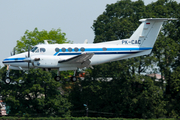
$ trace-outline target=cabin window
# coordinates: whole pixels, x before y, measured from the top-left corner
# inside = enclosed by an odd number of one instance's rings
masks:
[[[59,48],[55,48],[55,51],[58,52],[61,50]]]
[[[102,50],[105,51],[108,49],[105,47],[103,47]]]
[[[38,47],[33,47],[31,51],[32,52],[36,51]]]
[[[65,52],[66,50],[67,49],[63,47],[61,50],[63,51],[61,52]]]
[[[38,48],[35,52],[35,53],[39,53],[39,49]]]
[[[84,49],[86,48],[82,47],[79,49],[83,52],[86,50]]]
[[[75,52],[78,52],[79,49],[76,47],[74,49]]]
[[[72,50],[72,48],[69,47],[68,50],[70,53]]]
[[[40,52],[42,53],[46,51],[46,49],[44,48],[40,48]]]

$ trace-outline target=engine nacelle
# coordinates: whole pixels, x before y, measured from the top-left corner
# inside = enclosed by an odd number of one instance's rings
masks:
[[[62,56],[64,57],[60,56],[56,56],[44,55],[34,55],[36,56],[31,56],[31,62],[33,66],[43,68],[59,68],[60,67],[60,63],[59,65],[58,61],[63,60],[65,60],[72,57],[73,56]]]
[[[31,59],[32,65],[36,67],[47,68],[57,67],[58,65],[58,61],[62,59],[61,58],[57,56],[42,55],[38,55],[36,56],[32,56]]]
[[[16,70],[28,70],[28,68],[24,68],[13,66],[9,66],[9,69]]]

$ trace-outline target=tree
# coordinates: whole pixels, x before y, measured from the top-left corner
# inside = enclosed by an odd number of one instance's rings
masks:
[[[6,105],[10,107],[10,111],[9,115],[16,115],[23,116],[21,115],[30,116],[59,116],[61,117],[70,116],[69,106],[70,108],[71,104],[68,102],[67,95],[65,94],[63,95],[59,89],[61,86],[61,84],[53,79],[52,78],[51,73],[49,73],[40,69],[34,69],[36,70],[30,69],[32,70],[29,70],[28,74],[24,72],[20,71],[12,71],[11,70],[10,75],[16,75],[12,77],[12,79],[11,84],[6,84],[2,81],[1,84],[0,89],[1,87],[0,93],[3,97],[3,99],[6,104]],[[17,77],[15,72],[21,72],[21,77]],[[5,77],[1,73],[0,77],[1,76]],[[3,70],[2,68],[1,71]]]
[[[154,118],[163,117],[165,113],[166,115],[166,110],[164,109],[167,101],[163,101],[163,92],[160,88],[155,85],[153,80],[150,78],[142,76],[126,77],[111,78],[111,81],[109,78],[109,80],[105,77],[101,77],[94,79],[92,79],[92,75],[88,75],[90,76],[86,76],[84,80],[77,82],[74,86],[71,93],[70,94],[70,98],[71,102],[73,105],[72,110],[73,116],[77,116],[82,114],[75,114],[78,112],[83,113],[79,111],[81,111],[85,109],[83,105],[84,104],[88,104],[89,112],[89,116],[93,117],[100,116],[107,117],[140,118]]]
[[[123,60],[111,63],[107,63],[102,65],[96,66],[95,67],[94,71],[92,71],[92,77],[107,76],[115,78],[114,75],[121,80],[122,77],[125,81],[129,76],[132,80],[138,74],[147,73],[145,74],[152,73],[158,73],[160,72],[162,76],[164,76],[164,80],[162,78],[162,84],[157,87],[164,89],[164,81],[167,81],[166,92],[166,97],[162,100],[159,96],[158,102],[160,99],[164,105],[163,101],[170,101],[172,93],[167,91],[174,89],[170,87],[173,80],[171,75],[174,69],[179,66],[179,33],[178,35],[179,29],[179,21],[170,21],[164,23],[159,35],[157,41],[151,54],[147,56],[132,58],[127,60]],[[139,25],[141,23],[137,20],[144,18],[179,18],[180,14],[179,9],[179,5],[176,1],[168,0],[159,0],[146,6],[144,4],[142,0],[140,0],[133,2],[130,0],[123,0],[113,4],[106,6],[106,10],[94,21],[92,28],[94,30],[95,36],[94,43],[110,41],[112,40],[128,38]],[[158,66],[158,69],[155,69],[154,66]],[[147,115],[150,117],[147,112],[145,115]],[[127,105],[132,103],[130,101]],[[140,96],[144,94],[143,92]],[[116,96],[121,96],[120,94]],[[140,113],[136,114],[137,115]]]
[[[68,101],[67,97],[68,95],[60,93],[62,92],[59,88],[63,87],[61,86],[63,85],[58,82],[57,82],[53,79],[56,73],[56,71],[47,72],[40,69],[30,69],[28,72],[22,71],[11,70],[10,73],[11,83],[9,84],[5,84],[6,68],[4,67],[0,69],[0,93],[3,97],[3,99],[6,104],[6,105],[10,107],[10,113],[8,113],[12,115],[39,116],[58,116],[62,117],[69,116],[70,114],[69,108],[71,105]],[[56,29],[58,30],[52,29],[51,31],[47,32],[46,30],[40,31],[36,28],[35,27],[34,31],[26,31],[24,36],[19,40],[17,42],[16,49],[16,53],[20,53],[28,50],[28,46],[32,46],[45,42],[42,40],[50,40],[49,43],[62,43],[69,42],[65,37],[66,33],[61,33],[61,29]],[[67,74],[67,72],[63,72],[62,74]]]
[[[49,44],[57,43],[59,44],[72,42],[70,40],[69,42],[65,36],[67,35],[64,33],[62,33],[60,28],[56,30],[57,29],[53,29],[49,31],[49,32],[45,30],[39,31],[38,28],[36,28],[32,31],[26,30],[23,36],[22,36],[20,40],[17,40],[17,44],[15,48],[15,52],[17,53],[21,53],[27,51],[28,51],[28,47],[30,47],[30,48],[40,43],[44,43],[44,40],[48,40]],[[62,76],[67,79],[67,74],[72,75],[73,75],[73,72],[69,72],[63,71],[65,72],[61,72],[61,76]],[[57,72],[56,70],[52,71],[51,72],[53,76],[54,78]]]
[[[17,44],[15,48],[16,48],[17,53],[21,53],[22,52],[27,51],[29,46],[31,47],[40,43],[44,43],[44,40],[49,40],[49,43],[60,43],[58,44],[67,43],[71,41],[67,41],[67,38],[65,38],[66,33],[62,33],[60,28],[56,30],[54,29],[50,30],[49,32],[45,30],[39,31],[38,30],[36,27],[33,31],[26,30],[23,37],[22,36],[20,40],[17,40]]]

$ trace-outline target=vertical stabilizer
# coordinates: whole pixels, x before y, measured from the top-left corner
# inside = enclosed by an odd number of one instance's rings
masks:
[[[171,20],[177,20],[174,18],[175,19],[165,18],[149,18],[147,19],[141,19],[138,21],[142,22],[140,26],[138,28],[133,34],[130,38],[130,40],[137,40],[141,42],[142,43],[138,45],[141,47],[146,47],[153,48],[154,44],[156,40],[162,25],[164,21]]]

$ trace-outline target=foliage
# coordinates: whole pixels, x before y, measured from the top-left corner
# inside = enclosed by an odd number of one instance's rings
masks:
[[[10,115],[30,116],[28,115],[59,116],[64,117],[70,115],[70,110],[72,116],[80,117],[87,115],[91,117],[108,117],[106,118],[91,118],[87,117],[77,118],[66,118],[69,119],[107,119],[111,117],[136,118],[143,118],[147,119],[152,118],[164,118],[169,117],[180,118],[180,106],[179,102],[180,96],[180,78],[179,74],[180,70],[180,33],[180,4],[172,0],[158,0],[145,6],[143,1],[139,0],[134,2],[130,0],[122,0],[106,6],[106,10],[94,21],[92,28],[94,30],[95,36],[94,43],[103,42],[120,39],[129,38],[139,25],[138,20],[144,18],[178,18],[178,21],[169,21],[164,23],[151,54],[147,56],[143,56],[94,66],[94,69],[86,69],[86,76],[84,80],[79,79],[79,81],[75,83],[70,83],[64,82],[63,85],[53,80],[56,71],[52,71],[51,74],[41,70],[30,70],[28,74],[22,71],[10,71],[12,82],[10,85],[4,84],[5,73],[6,69],[4,67],[0,69],[0,93],[7,105],[11,107]],[[61,33],[61,29],[48,31],[40,31],[36,28],[31,32],[27,30],[21,40],[17,41],[16,49],[17,53],[23,52],[23,50],[27,50],[28,46],[33,46],[39,43],[44,43],[43,39],[52,40],[57,40],[56,43],[61,43],[68,42],[65,37],[65,33]],[[157,82],[155,78],[151,78],[145,75],[153,73],[164,76]],[[68,95],[62,95],[58,89],[60,86]],[[62,72],[63,76],[67,76],[68,72]],[[83,106],[85,103],[87,107]]]
[[[96,117],[97,118],[93,117],[68,117],[64,118],[58,117],[29,117],[28,119],[33,120],[139,120],[137,119],[133,119],[119,118],[110,118]],[[5,119],[6,120],[18,120],[16,119],[21,120],[27,120],[27,118],[28,117],[8,117],[4,116],[0,118],[3,120]],[[170,118],[163,119],[165,118],[161,119],[149,119],[152,120],[174,120],[176,119]]]
[[[10,73],[12,80],[13,81],[9,84],[5,84],[4,82],[1,82],[1,95],[3,96],[3,100],[10,109],[9,115],[30,116],[58,116],[63,117],[68,116],[70,115],[69,106],[70,108],[70,103],[68,102],[67,95],[65,94],[63,95],[59,89],[61,86],[61,84],[52,79],[51,73],[49,73],[40,69],[32,69],[28,71],[28,75],[27,73],[20,71],[13,71],[13,69]],[[15,75],[20,75],[16,72],[21,72],[21,77]]]
[[[117,117],[140,118],[154,118],[163,117],[166,112],[164,108],[166,104],[166,103],[163,99],[163,94],[162,90],[158,87],[154,85],[154,81],[148,77],[140,76],[137,75],[136,77],[112,78],[114,79],[111,80],[106,77],[92,78],[95,80],[90,79],[88,75],[84,80],[77,82],[72,91],[70,95],[70,99],[72,104],[73,104],[72,111],[86,110],[83,104],[88,104],[89,112],[89,116],[94,117],[100,115],[106,117]],[[74,112],[73,116],[77,116],[76,112],[75,114]],[[94,113],[91,112],[94,111]]]
[[[49,43],[60,43],[58,44],[67,43],[71,41],[67,41],[67,38],[65,38],[66,33],[62,33],[60,28],[56,30],[54,29],[50,30],[49,32],[45,30],[39,31],[38,28],[36,28],[32,31],[26,30],[23,37],[22,36],[20,40],[17,40],[17,44],[15,48],[17,52],[17,53],[21,53],[22,52],[27,51],[29,46],[31,47],[40,43],[44,43],[44,40],[49,40]]]
[[[57,82],[53,79],[57,73],[57,71],[53,69],[50,73],[43,71],[40,69],[31,70],[27,72],[23,71],[17,71],[11,70],[10,73],[10,77],[12,80],[11,84],[9,85],[4,82],[6,75],[6,69],[4,66],[0,71],[0,94],[3,95],[3,99],[6,103],[9,108],[8,114],[10,115],[31,116],[59,116],[63,117],[71,115],[70,114],[69,107],[71,106],[67,98],[68,95],[63,92],[61,88],[65,86]],[[25,34],[21,39],[17,41],[16,52],[16,53],[20,53],[28,50],[28,46],[33,46],[37,44],[42,43],[46,40],[50,40],[49,43],[64,43],[69,42],[65,37],[66,33],[61,33],[61,29],[56,29],[58,30],[53,29],[49,32],[45,30],[40,31],[36,28],[35,27],[34,31],[30,31],[26,30]],[[67,74],[74,74],[71,72],[61,72],[62,76],[67,79]]]
[[[157,41],[151,54],[147,56],[138,57],[100,65],[95,66],[93,70],[86,70],[89,74],[89,78],[86,78],[86,81],[82,81],[75,86],[71,95],[71,100],[76,99],[81,102],[77,104],[76,100],[72,102],[73,106],[72,111],[75,111],[83,109],[82,103],[88,102],[89,109],[100,112],[112,113],[118,116],[138,118],[155,118],[167,116],[170,117],[176,117],[180,116],[179,109],[179,104],[177,104],[179,98],[178,89],[179,91],[178,83],[178,77],[179,57],[179,43],[180,38],[179,34],[179,25],[180,27],[179,21],[169,21],[164,23],[159,35]],[[179,12],[180,6],[176,1],[168,0],[159,0],[146,6],[144,4],[142,0],[140,0],[133,2],[130,0],[122,0],[112,4],[106,6],[106,10],[94,21],[92,28],[94,30],[95,36],[94,43],[103,42],[119,39],[124,39],[130,37],[134,30],[139,26],[140,22],[137,20],[144,18],[179,18],[180,16]],[[155,78],[143,78],[139,77],[143,74],[150,74],[152,73],[156,74],[159,73],[163,76],[158,84],[155,80]],[[138,87],[132,88],[133,81],[139,86],[145,85],[150,86],[147,90],[139,90]],[[107,77],[114,79],[109,82],[106,81]],[[100,78],[105,81],[94,81]],[[142,79],[144,79],[146,82],[141,83]],[[112,81],[118,81],[112,84]],[[174,86],[177,89],[174,92]],[[164,83],[168,83],[165,85]]]

